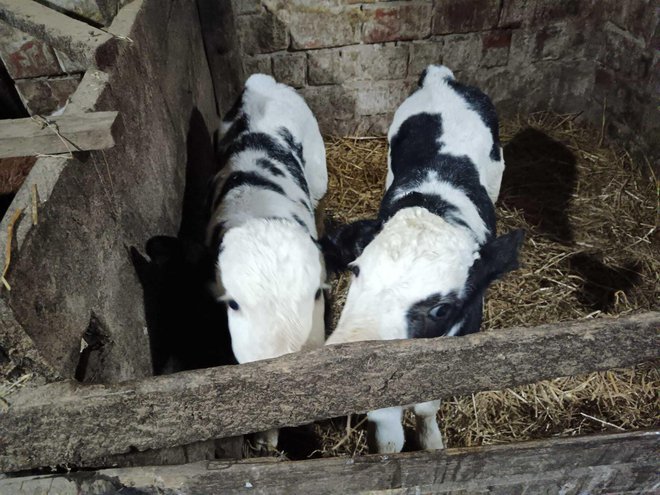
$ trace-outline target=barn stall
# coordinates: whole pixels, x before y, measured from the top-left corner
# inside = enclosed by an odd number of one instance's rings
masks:
[[[653,41],[658,12],[646,1],[597,6],[590,2],[400,2],[354,3],[179,1],[96,2],[95,14],[74,9],[76,2],[0,1],[0,20],[20,42],[3,49],[3,60],[29,115],[11,115],[0,135],[4,156],[27,154],[34,163],[0,223],[0,248],[5,257],[0,312],[3,358],[2,471],[15,474],[1,482],[7,492],[113,491],[127,485],[149,492],[166,490],[270,493],[387,490],[434,492],[479,491],[651,491],[657,482],[653,457],[657,450],[657,272],[656,195],[653,168],[657,154],[656,58]],[[146,259],[139,254],[150,237],[165,234],[198,240],[201,191],[212,170],[212,146],[218,117],[230,106],[247,73],[266,72],[302,91],[328,137],[331,191],[325,216],[343,221],[371,213],[381,191],[385,149],[382,138],[394,111],[426,64],[443,61],[462,79],[479,85],[494,99],[503,122],[508,169],[499,212],[502,230],[524,226],[528,232],[524,269],[490,290],[485,327],[498,330],[460,339],[351,345],[263,362],[150,377],[160,357],[154,345],[163,304],[139,271]],[[365,457],[360,419],[321,421],[311,435],[292,432],[288,457],[344,455],[338,458],[277,462],[277,458],[243,459],[240,435],[276,426],[294,426],[385,406],[446,397],[440,421],[450,448],[441,452]],[[67,476],[29,473],[45,467],[75,470]],[[186,335],[198,348],[206,346],[205,337],[186,327]],[[50,88],[41,102],[24,88],[32,85]],[[54,54],[54,69],[44,71],[45,54]],[[76,83],[61,91],[55,87],[71,75]],[[174,282],[172,302],[186,290]],[[594,431],[622,431],[627,433],[579,436]],[[555,176],[537,181],[552,166]],[[203,365],[224,363],[213,355]],[[74,473],[80,466],[100,471]]]

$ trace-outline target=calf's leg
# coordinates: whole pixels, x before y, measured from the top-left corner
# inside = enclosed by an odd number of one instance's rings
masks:
[[[370,452],[375,453],[396,453],[402,450],[404,443],[404,431],[402,421],[403,408],[399,406],[394,407],[373,410],[367,414],[368,420],[368,434],[367,438]]]
[[[442,437],[436,418],[437,412],[441,404],[441,400],[436,400],[415,404],[414,409],[416,424],[416,433],[419,446],[424,450],[432,450],[444,448]]]
[[[274,428],[265,431],[259,432],[254,434],[255,445],[257,449],[263,451],[272,452],[277,450],[277,446],[279,433],[279,429]]]

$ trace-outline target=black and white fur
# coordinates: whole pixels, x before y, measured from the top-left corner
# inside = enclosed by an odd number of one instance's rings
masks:
[[[211,217],[207,233],[207,243],[217,254],[214,290],[228,305],[228,321],[234,354],[239,363],[277,357],[284,354],[322,346],[324,339],[324,299],[322,290],[326,276],[322,254],[318,245],[314,209],[327,190],[325,149],[316,119],[302,97],[291,88],[266,75],[256,74],[247,79],[243,93],[222,122],[219,150],[220,171],[213,180],[211,198]],[[273,430],[257,441],[272,449],[277,445],[277,430]]]
[[[421,76],[418,89],[402,103],[396,112],[388,134],[389,150],[386,189],[378,217],[348,225],[324,240],[329,260],[340,267],[348,265],[354,273],[345,305],[336,329],[326,344],[356,341],[466,335],[480,330],[485,289],[496,278],[517,267],[517,255],[523,236],[521,230],[496,238],[494,202],[498,196],[504,165],[499,139],[497,115],[490,99],[478,89],[457,82],[449,68],[430,65]],[[402,406],[369,412],[371,444],[379,452],[397,452],[403,447]],[[440,401],[414,405],[419,443],[424,448],[442,448],[442,440],[435,418]]]

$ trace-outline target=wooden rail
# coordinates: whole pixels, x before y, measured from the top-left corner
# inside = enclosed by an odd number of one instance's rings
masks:
[[[0,415],[0,471],[6,472],[67,463],[75,465],[83,460],[131,451],[167,447],[216,438],[232,436],[275,427],[299,425],[328,417],[486,390],[496,390],[550,378],[626,366],[657,358],[660,350],[660,312],[651,312],[617,319],[600,319],[487,332],[463,337],[380,342],[351,343],[249,364],[200,370],[111,385],[83,385],[71,382],[61,382],[18,392],[5,398],[11,403],[7,412]]]
[[[277,461],[273,458],[253,459],[238,462],[216,461],[166,467],[162,466],[106,470],[58,475],[24,477],[0,480],[0,493],[19,493],[25,495],[75,495],[79,493],[158,493],[190,495],[203,493],[285,495],[294,493],[322,495],[361,493],[379,494],[428,493],[516,494],[521,493],[636,493],[656,493],[660,477],[657,468],[657,460],[660,453],[660,432],[635,432],[631,433],[545,440],[495,446],[408,453],[384,456],[376,455],[353,458],[334,458],[292,462]]]
[[[0,157],[34,156],[40,154],[55,154],[79,151],[106,149],[115,145],[113,133],[118,112],[114,111],[67,114],[55,117],[42,117],[38,116],[20,119],[0,120]]]

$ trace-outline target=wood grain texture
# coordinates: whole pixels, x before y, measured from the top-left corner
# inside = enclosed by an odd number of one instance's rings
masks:
[[[600,319],[487,332],[463,337],[345,344],[254,363],[186,372],[111,385],[83,385],[72,382],[61,382],[18,392],[7,397],[11,407],[0,418],[0,470],[4,472],[65,463],[76,464],[82,460],[135,450],[166,447],[263,430],[273,427],[294,426],[329,417],[487,390],[501,389],[550,378],[626,366],[657,358],[660,347],[660,312],[650,312],[617,319]]]
[[[55,154],[79,151],[106,149],[112,147],[115,143],[113,132],[118,112],[114,111],[68,114],[55,117],[39,117],[5,120],[0,120],[0,157],[33,156],[39,154]]]
[[[0,0],[0,20],[43,41],[67,54],[70,58],[86,67],[95,67],[104,68],[113,63],[118,53],[118,44],[121,40],[113,35],[47,7],[33,0]]]
[[[0,493],[75,495],[79,493],[122,493],[195,495],[202,493],[284,495],[296,493],[320,495],[366,493],[373,494],[493,494],[510,495],[540,493],[574,495],[588,493],[654,493],[660,478],[657,469],[657,459],[660,452],[660,432],[635,432],[620,434],[554,439],[494,446],[389,455],[375,455],[352,458],[335,458],[304,461],[278,461],[273,458],[253,459],[238,462],[214,461],[167,467],[163,466],[71,473],[64,476],[39,476],[0,480]]]

